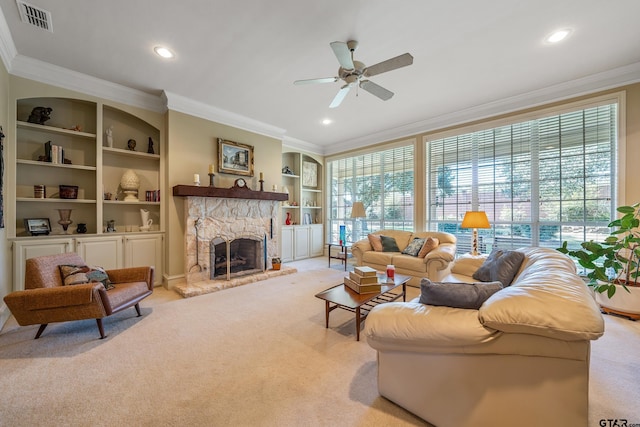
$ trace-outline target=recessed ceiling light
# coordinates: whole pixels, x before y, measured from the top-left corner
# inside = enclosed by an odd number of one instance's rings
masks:
[[[555,31],[546,37],[545,40],[548,43],[557,43],[567,38],[571,32],[571,29],[563,29]]]
[[[332,120],[327,118],[325,119],[323,119],[322,122],[323,125],[328,125],[332,123]]]
[[[173,52],[168,49],[168,48],[160,46],[158,46],[154,48],[155,53],[160,56],[167,59],[171,58],[175,57],[174,56]]]

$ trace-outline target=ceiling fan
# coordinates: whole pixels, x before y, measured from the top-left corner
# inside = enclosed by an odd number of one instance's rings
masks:
[[[337,41],[329,43],[340,65],[338,72],[338,76],[322,78],[298,80],[293,83],[297,85],[321,83],[332,83],[342,79],[345,83],[340,89],[328,108],[334,108],[339,106],[351,88],[356,85],[381,99],[386,101],[392,97],[394,93],[384,88],[369,80],[369,77],[410,65],[413,63],[413,57],[408,53],[406,53],[368,67],[364,63],[353,60],[353,52],[358,48],[358,42],[352,40],[345,43]]]

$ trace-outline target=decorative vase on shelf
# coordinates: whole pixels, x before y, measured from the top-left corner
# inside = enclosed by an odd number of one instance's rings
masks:
[[[65,235],[67,232],[69,225],[73,223],[73,222],[70,218],[71,213],[72,209],[58,209],[60,219],[58,222],[62,227]]]
[[[153,223],[153,219],[149,218],[150,213],[149,210],[145,209],[140,209],[141,218],[142,224],[140,228],[140,231],[149,231],[150,227]]]
[[[283,201],[283,205],[285,206],[289,206],[290,204],[288,197],[289,199],[289,191],[287,186],[286,185],[282,187],[282,192],[286,194],[287,194],[287,200]]]
[[[140,183],[139,177],[137,175],[132,169],[128,169],[123,175],[121,179],[120,185],[125,195],[124,201],[139,201],[137,196]]]
[[[286,214],[285,224],[287,225],[291,225],[291,214],[292,213],[288,212]]]

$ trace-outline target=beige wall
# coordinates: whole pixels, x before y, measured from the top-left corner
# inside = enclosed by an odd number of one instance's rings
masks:
[[[254,146],[254,177],[245,177],[249,187],[255,190],[258,186],[259,173],[264,172],[264,189],[269,192],[274,184],[281,186],[281,161],[282,144],[280,140],[170,110],[167,114],[167,127],[168,145],[166,177],[166,186],[168,195],[172,194],[172,188],[178,184],[189,185],[193,183],[193,174],[200,174],[201,185],[208,185],[208,165],[214,163],[218,169],[217,139],[221,138],[227,140]],[[180,197],[168,197],[167,211],[164,216],[167,234],[165,273],[170,285],[175,281],[180,280],[184,272],[184,199]],[[215,172],[215,187],[231,188],[239,176]]]
[[[12,291],[13,284],[12,281],[12,270],[11,266],[12,260],[11,244],[7,239],[7,227],[0,229],[0,327],[3,325],[10,314],[2,298]],[[0,60],[0,124],[3,128],[4,134],[8,135],[9,129],[8,125],[9,85],[9,77],[7,71]],[[7,173],[5,169],[3,179],[4,210],[6,213],[6,195],[7,193],[6,180]],[[4,145],[3,156],[4,164],[6,170],[7,162],[7,139],[5,139]],[[5,217],[5,224],[11,220]]]

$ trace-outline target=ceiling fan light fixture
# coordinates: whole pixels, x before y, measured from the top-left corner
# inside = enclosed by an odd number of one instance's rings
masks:
[[[163,58],[168,59],[174,58],[174,56],[175,56],[173,52],[167,48],[162,46],[158,46],[154,47],[154,52],[159,56]]]

